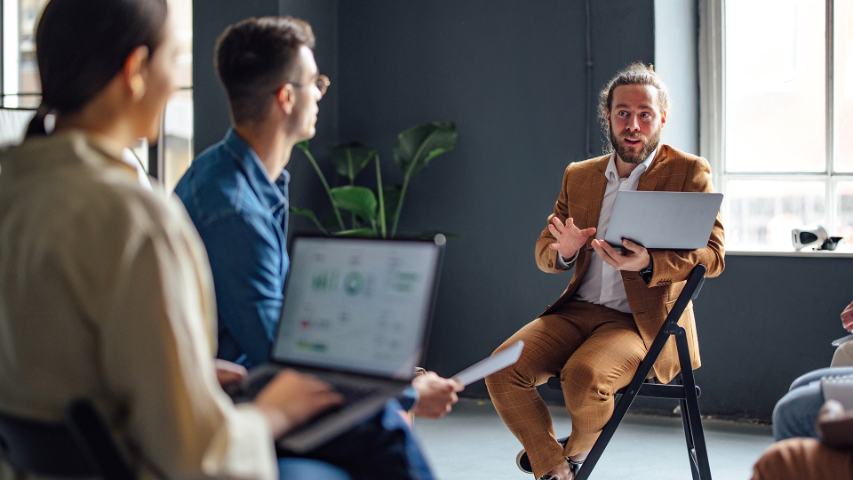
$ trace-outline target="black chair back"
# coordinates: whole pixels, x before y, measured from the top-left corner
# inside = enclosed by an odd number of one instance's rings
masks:
[[[104,422],[91,403],[86,400],[76,400],[67,407],[64,422],[49,422],[24,418],[0,412],[0,454],[16,471],[42,476],[73,478],[103,478],[109,480],[126,480],[135,478],[135,474],[120,452]]]

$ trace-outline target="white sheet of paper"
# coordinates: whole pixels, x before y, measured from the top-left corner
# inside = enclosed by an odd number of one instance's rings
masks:
[[[524,342],[520,340],[511,346],[495,355],[486,358],[461,371],[452,377],[463,385],[466,386],[504,368],[514,364],[519,358],[524,346]]]
[[[851,341],[853,341],[853,334],[842,337],[831,342],[831,346],[837,347],[844,343]]]

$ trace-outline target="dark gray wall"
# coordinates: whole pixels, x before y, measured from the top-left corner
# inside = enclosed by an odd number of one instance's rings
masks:
[[[448,243],[427,366],[448,375],[487,354],[558,295],[568,277],[544,275],[533,265],[533,244],[555,200],[566,163],[585,158],[585,125],[596,125],[594,117],[586,115],[584,2],[580,1],[452,0],[404,2],[368,0],[340,3],[340,60],[341,90],[340,131],[343,139],[359,139],[382,149],[383,158],[390,161],[390,148],[397,132],[415,123],[443,119],[456,121],[459,132],[458,150],[437,159],[415,179],[403,213],[402,227],[411,231],[439,229],[458,235]],[[652,61],[654,48],[652,1],[624,0],[592,3],[594,80],[596,91],[620,67],[634,60]],[[466,394],[482,396],[485,392],[482,382],[471,387]],[[600,137],[595,129],[593,151],[600,152]]]
[[[784,393],[794,378],[810,370],[828,366],[834,350],[829,346],[830,341],[844,334],[839,317],[840,311],[853,299],[853,258],[804,258],[728,255],[725,270],[721,278],[707,281],[696,306],[696,311],[703,365],[697,373],[697,379],[703,387],[702,408],[709,413],[769,420],[773,405]]]
[[[278,0],[193,0],[193,86],[194,108],[194,150],[197,154],[221,139],[229,126],[227,100],[224,92],[216,76],[213,64],[214,46],[216,40],[228,24],[253,16],[277,15],[279,11]]]
[[[697,3],[692,1],[655,0],[654,5],[655,58],[654,63],[656,70],[665,81],[671,98],[671,106],[662,141],[688,152],[699,152],[699,111],[698,62],[698,26]]]

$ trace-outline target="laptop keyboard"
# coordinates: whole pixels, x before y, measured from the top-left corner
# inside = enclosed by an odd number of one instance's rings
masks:
[[[229,386],[224,390],[236,401],[250,401],[256,397],[263,389],[280,371],[270,369],[253,376],[249,382],[240,383],[235,386]],[[334,390],[341,394],[344,398],[343,404],[350,404],[363,399],[373,394],[379,390],[379,387],[375,385],[358,385],[348,382],[337,382],[332,379],[322,379],[331,385]]]

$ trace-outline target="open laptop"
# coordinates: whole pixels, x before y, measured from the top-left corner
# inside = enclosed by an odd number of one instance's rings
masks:
[[[312,449],[346,430],[381,408],[386,401],[410,385],[415,369],[425,352],[444,241],[443,234],[429,240],[388,240],[356,238],[296,236],[291,247],[291,265],[278,332],[271,353],[271,363],[252,370],[240,391],[230,391],[236,400],[253,398],[283,367],[314,375],[331,384],[346,398],[345,403],[321,414],[278,440],[279,446],[296,453]]]
[[[618,191],[604,240],[612,245],[622,246],[622,239],[629,239],[649,249],[695,249],[707,246],[712,228],[723,198],[722,193],[650,191]]]

